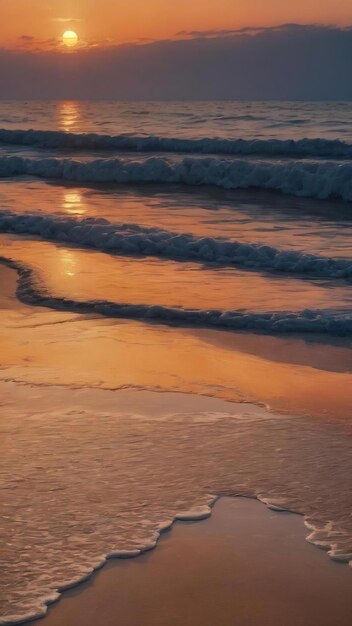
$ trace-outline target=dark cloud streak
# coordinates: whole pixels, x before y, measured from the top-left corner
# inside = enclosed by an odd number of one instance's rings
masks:
[[[207,30],[203,31],[197,30],[188,31],[186,30],[180,31],[175,35],[178,37],[203,38],[213,38],[247,34],[252,35],[256,35],[264,33],[273,33],[288,30],[293,31],[297,29],[301,31],[308,30],[322,29],[323,28],[328,29],[332,27],[328,26],[322,27],[316,24],[303,25],[294,23],[287,24],[284,24],[267,27],[256,27],[248,26],[237,29],[225,29]]]

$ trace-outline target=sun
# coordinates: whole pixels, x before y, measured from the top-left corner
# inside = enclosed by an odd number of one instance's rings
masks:
[[[64,44],[68,47],[74,47],[78,42],[78,35],[73,31],[65,31],[62,37],[62,40]]]

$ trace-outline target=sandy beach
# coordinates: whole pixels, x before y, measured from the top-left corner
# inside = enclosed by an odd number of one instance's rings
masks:
[[[112,560],[88,582],[64,594],[41,623],[45,626],[96,626],[100,624],[107,626],[214,626],[228,626],[237,624],[244,626],[349,626],[352,613],[351,570],[328,560],[325,554],[304,541],[305,530],[302,517],[286,513],[273,512],[254,500],[239,498],[223,498],[215,505],[211,518],[201,522],[177,522],[171,531],[162,536],[156,550],[131,560]]]

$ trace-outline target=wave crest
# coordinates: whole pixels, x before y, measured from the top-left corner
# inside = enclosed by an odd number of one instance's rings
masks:
[[[118,135],[78,134],[55,131],[29,130],[14,130],[0,129],[0,142],[11,145],[30,146],[41,148],[83,150],[121,150],[133,152],[159,152],[205,154],[240,155],[245,156],[252,155],[263,156],[316,157],[339,158],[352,158],[352,146],[342,141],[319,138],[313,139],[306,138],[297,140],[290,139],[284,140],[275,139],[261,140],[228,139],[212,138],[172,138],[156,136],[136,136],[124,134]],[[241,119],[248,119],[247,115]]]
[[[60,159],[56,158],[38,159],[11,156],[0,158],[0,177],[28,175],[49,179],[55,179],[91,183],[153,183],[180,184],[198,186],[214,186],[226,189],[255,188],[272,190],[300,197],[307,197],[323,199],[336,198],[352,202],[352,163],[288,161],[275,163],[262,161],[234,160],[226,160],[214,158],[186,158],[176,161],[160,157],[152,157],[135,161],[123,159],[99,159],[88,162],[82,162],[71,159]]]
[[[24,303],[37,306],[42,306],[57,310],[86,314],[97,314],[113,318],[123,318],[140,320],[170,325],[195,326],[233,330],[241,330],[261,332],[274,334],[285,333],[315,333],[342,336],[352,336],[352,316],[350,312],[343,309],[339,310],[314,310],[308,309],[298,312],[260,312],[228,310],[204,310],[175,308],[158,305],[138,305],[101,300],[81,301],[54,296],[47,292],[35,276],[33,270],[14,260],[0,257],[0,262],[16,270],[19,275],[18,296]]]
[[[133,224],[113,224],[103,218],[91,218],[79,219],[48,215],[31,214],[19,215],[0,210],[0,232],[35,235],[48,240],[69,243],[94,248],[102,252],[130,256],[138,255],[145,256],[153,256],[180,261],[192,261],[204,263],[212,263],[223,266],[234,266],[246,269],[252,269],[330,279],[350,279],[352,275],[352,260],[324,257],[299,251],[281,250],[267,245],[234,241],[209,237],[197,237],[189,233],[181,234],[154,228],[148,228]]]

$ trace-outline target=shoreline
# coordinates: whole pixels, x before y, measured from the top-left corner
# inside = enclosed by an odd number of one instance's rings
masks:
[[[25,305],[16,296],[18,273],[0,263],[0,276],[2,283],[0,293],[0,306],[4,311],[2,342],[3,379],[38,385],[55,385],[74,388],[131,389],[192,393],[234,402],[247,402],[267,407],[272,411],[290,415],[313,416],[320,419],[350,423],[350,373],[352,369],[351,351],[339,341],[320,344],[317,337],[276,336],[205,329],[168,327],[139,321],[112,319],[54,310],[38,306]],[[153,365],[146,369],[142,364],[147,362]],[[114,354],[110,352],[111,340],[114,345]],[[19,329],[14,333],[14,324]],[[28,368],[29,361],[34,367]]]
[[[323,626],[348,626],[352,607],[350,588],[349,570],[325,558],[323,553],[301,539],[305,531],[299,515],[285,511],[280,512],[261,507],[258,498],[246,497],[220,497],[213,504],[214,508],[201,516],[178,519],[161,531],[156,550],[154,545],[137,554],[110,557],[86,579],[63,589],[55,606],[49,606],[45,616],[16,623],[25,625],[40,619],[44,626],[76,626],[84,618],[84,626],[95,626],[100,618],[105,626],[126,625],[194,626],[199,624],[203,626],[239,624],[243,626],[283,625],[288,626],[310,626],[313,622]]]
[[[248,501],[265,504],[266,509],[257,507],[259,521],[265,510],[286,515],[292,513],[297,521],[300,516],[299,531],[300,539],[295,548],[302,551],[303,547],[298,547],[298,543],[307,544],[313,544],[314,550],[322,556],[326,562],[336,566],[338,561],[347,560],[347,555],[334,554],[334,542],[329,543],[328,535],[322,537],[319,524],[314,527],[307,512],[296,510],[294,506],[285,505],[284,500],[271,496],[265,497],[265,491],[256,490],[256,495],[252,490],[238,487],[230,494],[229,490],[225,489],[222,494],[212,497],[208,496],[203,497],[198,506],[185,510],[179,507],[179,512],[175,510],[173,518],[166,524],[162,523],[155,527],[154,538],[152,533],[146,543],[137,545],[127,550],[116,549],[111,552],[107,551],[105,555],[91,560],[90,571],[83,572],[78,578],[64,582],[51,591],[47,601],[44,605],[49,606],[59,600],[62,593],[64,599],[70,590],[80,589],[94,577],[96,572],[102,568],[106,569],[110,562],[117,558],[118,562],[135,557],[142,558],[145,553],[154,549],[165,531],[178,526],[176,522],[181,521],[186,522],[203,520],[214,514],[215,518],[220,503],[224,500],[235,500],[240,502]],[[130,391],[126,390],[117,396],[121,404],[119,411],[130,413],[132,405],[139,416],[138,406],[148,416],[154,420],[163,420],[168,418],[166,408],[172,401],[172,394],[166,394],[162,399],[158,393]],[[187,413],[198,410],[224,410],[226,402],[219,400],[203,397],[202,399],[192,394],[177,394],[177,406]],[[84,397],[91,406],[100,406],[103,412],[111,403],[114,392],[108,393],[106,400],[102,405],[103,396],[108,392],[96,390],[83,390],[79,392],[73,392],[74,403],[69,402],[74,411],[76,402],[80,407]],[[0,621],[0,624],[24,624],[46,617],[46,608],[43,613],[27,619],[22,617],[14,621]],[[60,389],[51,388],[50,400],[60,412],[60,398],[62,394]],[[28,402],[28,394],[26,389],[22,388],[21,394],[16,393],[16,405],[20,411],[23,402]],[[49,396],[42,405],[37,396],[37,410],[42,412],[47,404]],[[257,413],[259,407],[247,405],[247,414],[251,409]],[[16,383],[6,383],[11,393],[11,387],[16,387]],[[328,552],[331,559],[316,548],[323,548],[324,553]],[[241,543],[246,541],[242,536]],[[109,546],[114,546],[112,540]],[[63,623],[67,626],[65,618]],[[342,568],[339,562],[338,567]]]
[[[31,405],[30,398],[35,396],[36,407],[38,414],[40,409],[44,409],[43,416],[45,411],[50,411],[52,406],[54,406],[58,412],[58,414],[53,414],[54,419],[52,423],[54,425],[59,419],[63,419],[62,424],[62,428],[58,427],[56,432],[55,437],[59,437],[58,441],[61,441],[61,434],[67,431],[65,420],[61,414],[61,409],[65,407],[65,410],[70,409],[70,411],[67,415],[73,415],[75,409],[79,408],[81,413],[85,415],[85,422],[90,423],[89,420],[92,420],[93,427],[96,421],[96,411],[102,420],[108,420],[106,423],[109,429],[116,421],[112,415],[111,424],[109,415],[113,409],[115,401],[118,399],[119,404],[118,411],[122,411],[135,416],[138,420],[142,418],[162,420],[166,416],[175,414],[179,416],[180,419],[185,420],[185,424],[188,433],[191,425],[188,421],[187,416],[194,414],[193,436],[197,437],[196,441],[199,442],[198,437],[204,433],[203,444],[210,440],[212,444],[208,452],[205,456],[201,446],[197,453],[198,457],[194,459],[190,466],[192,469],[189,479],[195,480],[195,471],[192,467],[199,467],[199,475],[202,476],[202,469],[204,461],[208,462],[212,462],[214,451],[214,443],[217,441],[215,448],[219,457],[220,461],[223,459],[222,454],[223,454],[224,444],[227,449],[227,443],[223,438],[223,431],[222,427],[216,428],[214,425],[219,417],[217,411],[226,413],[226,407],[224,403],[226,400],[206,395],[201,396],[194,386],[191,391],[184,391],[180,393],[183,385],[180,385],[179,388],[174,389],[174,396],[164,388],[164,394],[158,393],[150,394],[150,392],[141,392],[137,394],[135,390],[133,390],[122,392],[118,396],[112,391],[105,390],[104,388],[92,388],[92,384],[81,385],[80,387],[81,391],[70,391],[71,398],[69,399],[67,393],[62,391],[63,386],[67,387],[67,385],[50,385],[46,377],[42,383],[49,389],[42,389],[40,393],[34,389],[39,386],[34,380],[22,381],[24,385],[31,385],[32,390],[24,389],[20,391],[18,387],[16,390],[16,382],[2,383],[8,385],[9,393],[8,399],[9,401],[7,406],[6,401],[7,393],[4,394],[5,406],[13,407],[13,416],[15,416],[22,404],[23,412],[20,423],[23,426],[28,426],[28,421],[26,416],[28,412],[28,408],[27,407]],[[44,346],[44,353],[46,358],[47,352],[45,348],[47,342],[53,338],[53,324],[60,324],[55,326],[55,340],[61,352],[64,353],[65,363],[68,356],[64,352],[64,347],[60,343],[60,330],[66,333],[69,326],[73,327],[72,324],[66,324],[66,322],[72,322],[72,318],[67,320],[67,315],[61,313],[59,318],[53,320],[53,313],[49,312],[49,313],[44,309],[41,310],[39,315],[34,316],[31,307],[26,307],[20,304],[14,294],[13,288],[16,283],[15,278],[15,272],[7,268],[5,272],[7,279],[5,282],[5,293],[4,297],[5,305],[5,309],[10,309],[11,315],[17,306],[19,314],[21,308],[23,313],[23,319],[27,316],[31,318],[30,323],[30,336],[32,337],[35,331],[33,329],[38,328],[41,338],[44,334],[45,339]],[[234,478],[234,488],[231,488],[231,484],[228,483],[227,477],[232,476],[232,473],[227,471],[225,464],[224,468],[224,472],[220,482],[215,483],[211,489],[210,484],[218,479],[210,471],[210,473],[204,477],[205,485],[202,495],[202,499],[198,501],[204,504],[207,500],[207,494],[212,493],[217,493],[221,496],[226,495],[243,495],[241,496],[251,495],[255,493],[258,495],[268,493],[268,487],[263,487],[263,476],[264,478],[266,473],[260,472],[253,482],[255,488],[241,489],[241,473],[240,470],[236,481]],[[277,465],[277,474],[273,476],[274,484],[280,484],[283,479],[281,475],[279,454],[276,453],[282,449],[274,446],[281,446],[282,444],[280,437],[277,441],[277,445],[270,441],[270,436],[267,444],[268,448],[266,454],[263,450],[263,457],[262,461],[267,469],[266,459],[276,459]],[[161,445],[160,452],[165,453],[159,436],[156,436],[158,432],[162,435],[165,429],[160,427],[153,423],[153,427],[144,431],[141,423],[138,427],[134,425],[133,430],[143,435],[143,442],[146,438],[147,432],[154,450],[156,450],[159,445]],[[160,465],[153,468],[153,475],[159,476],[162,475],[163,479],[162,481],[165,486],[170,484],[166,472],[171,471],[171,476],[177,486],[179,478],[172,475],[175,470],[170,470],[170,460],[168,456],[165,456],[165,458]],[[105,463],[103,451],[107,445],[111,452],[117,448],[111,447],[111,445],[114,440],[114,431],[111,431],[113,436],[108,435],[109,430],[106,432],[107,440],[102,440],[102,445],[99,449],[102,453],[100,462],[102,471],[104,471]],[[264,443],[262,437],[267,435],[267,430],[265,425],[260,426],[258,421],[258,426],[252,433],[258,439],[258,433],[262,431],[262,436],[259,436],[258,443],[261,450]],[[40,354],[36,352],[37,347],[35,342],[28,343],[29,349],[28,357],[29,355],[35,366],[36,364],[36,360]],[[109,519],[111,517],[110,521],[114,524],[115,523],[114,518],[115,513],[111,515],[114,510],[114,504],[111,499],[104,514],[100,519],[105,520],[105,513]],[[174,442],[182,442],[184,438],[180,437],[184,432],[178,428],[174,432],[172,428],[169,432],[166,428],[166,433],[174,437]],[[307,434],[309,435],[308,442],[312,441],[309,445],[310,447],[310,454],[307,453],[307,458],[315,458],[315,451],[316,443],[314,442],[314,447],[312,447],[313,439],[310,437],[308,428]],[[172,514],[170,515],[170,519],[174,519],[178,518],[177,511],[187,510],[187,506],[183,509],[181,505],[173,508],[171,505]],[[99,561],[99,555],[106,553],[109,554],[109,547],[114,545],[112,541],[111,544],[107,543],[101,552],[97,552],[95,562]],[[290,412],[290,424],[292,421],[293,434],[295,434],[295,429],[294,422],[298,420],[301,423],[304,418],[293,418],[294,412]],[[298,454],[298,458],[301,462],[300,454],[301,442],[298,448],[294,448],[291,450],[290,445],[287,449],[289,453],[297,454]],[[84,320],[87,327],[89,326],[94,327],[94,332],[99,320]],[[193,449],[186,445],[182,454],[187,453],[192,459]],[[233,351],[234,360],[241,357],[244,358],[243,353],[241,356],[241,352],[237,352],[234,344]],[[149,464],[150,460],[147,448],[145,450],[145,460],[140,464],[144,466],[144,462]],[[235,412],[235,404],[233,399],[231,403],[231,409],[229,406],[229,414],[227,418],[230,417],[230,413]],[[17,329],[18,328],[23,335],[25,327],[23,324],[13,326]],[[128,326],[127,324],[118,326],[119,332],[123,333]],[[301,513],[306,512],[308,517],[309,517],[308,513],[309,507],[305,509],[302,503],[300,510]],[[249,356],[249,363],[252,369],[255,362],[253,357]],[[213,430],[217,438],[214,441],[208,432]],[[68,586],[73,587],[71,583],[61,585],[60,589],[67,589]],[[175,334],[182,336],[183,339],[187,339],[186,333],[178,333],[175,329]],[[25,454],[19,457],[21,464],[29,451],[24,451]],[[232,449],[228,449],[228,459],[232,461]],[[131,424],[126,421],[126,433],[129,433]],[[281,412],[273,407],[270,418],[274,418],[273,413]],[[32,460],[36,466],[38,462],[38,456],[34,455]],[[336,464],[334,459],[337,457],[332,456],[331,467],[335,468]],[[253,458],[258,464],[258,457],[257,453],[250,452],[253,454]],[[143,493],[140,494],[141,502],[145,499],[146,495],[142,488]],[[246,413],[251,411],[250,400],[246,405],[247,408]],[[248,440],[249,450],[251,450],[253,441],[252,438]],[[270,361],[267,366],[271,368],[273,375],[275,364],[270,364]],[[132,437],[131,446],[126,442],[132,453],[134,446]],[[180,505],[177,497],[173,498],[173,504]],[[63,509],[60,506],[59,516],[62,511],[66,511],[67,500]],[[201,515],[203,517],[209,514],[209,510],[205,512],[203,508]],[[28,356],[23,365],[26,369],[22,371],[27,371],[28,365],[27,366]],[[237,426],[241,432],[241,419],[239,415],[239,421]],[[329,484],[330,480],[328,475],[326,475],[325,485]],[[109,333],[114,330],[114,326],[108,326]],[[258,411],[258,403],[253,406],[257,414]],[[47,441],[48,444],[53,441],[51,434]],[[98,454],[97,455],[98,450],[94,452],[94,459],[97,460]],[[82,579],[81,575],[79,583],[79,588],[86,583],[81,583]],[[292,503],[292,509],[296,510],[295,507],[295,502],[293,498]],[[309,462],[308,467],[309,471],[313,471],[313,466],[310,468],[311,462]],[[33,317],[37,317],[37,324],[33,324]],[[315,376],[322,375],[320,371],[316,370]],[[340,444],[338,440],[336,451],[340,450]],[[115,504],[120,502],[118,495],[115,499]],[[131,324],[132,330],[140,327]],[[132,474],[135,469],[131,466],[127,474],[132,470]],[[94,523],[99,523],[99,516],[97,516]],[[9,348],[12,348],[11,342],[14,340],[11,336]],[[16,394],[11,401],[12,390]],[[328,437],[328,433],[323,429],[324,436]],[[129,510],[132,511],[135,501],[129,503],[133,505]],[[43,423],[49,425],[52,421],[49,419],[48,421]],[[331,441],[327,438],[326,443],[327,444],[331,445]],[[81,321],[79,317],[77,316],[74,321]],[[153,332],[158,338],[157,331],[153,329]],[[214,338],[219,336],[219,333],[214,333]],[[70,420],[74,423],[74,417],[69,417]],[[276,504],[280,504],[280,498],[277,499]],[[174,409],[170,411],[170,406],[174,405]],[[275,435],[276,430],[274,426],[273,431],[273,435]],[[100,564],[104,564],[106,559],[104,558]],[[90,580],[92,574],[90,571],[88,576]],[[126,461],[127,461],[131,454],[127,454]],[[281,433],[284,434],[286,430],[286,426]],[[300,497],[304,492],[299,492],[298,496]],[[313,425],[314,423],[314,418],[310,418]],[[325,544],[329,538],[330,537],[325,537]],[[136,556],[136,550],[133,551],[133,556]],[[279,507],[275,507],[275,497],[274,498],[274,508],[281,508]],[[27,337],[27,331],[25,331],[24,337]],[[91,355],[95,358],[97,357],[95,353]],[[260,380],[256,384],[260,386],[261,382]],[[183,515],[183,519],[188,517],[188,515]],[[14,353],[9,351],[12,358]],[[136,341],[136,336],[134,336],[132,340]],[[116,414],[117,408],[115,404],[115,416]],[[285,416],[281,414],[281,418],[285,419]],[[189,504],[192,505],[192,499],[190,499]],[[88,408],[92,415],[87,413]],[[42,477],[38,476],[39,483]],[[70,458],[75,458],[74,453]],[[81,435],[85,435],[84,429]],[[321,480],[321,474],[319,474],[319,480]],[[110,484],[114,487],[114,481]],[[113,538],[113,534],[110,534],[110,538]],[[79,559],[75,563],[81,563]],[[53,452],[57,451],[54,446]],[[196,460],[198,465],[194,465],[195,461]],[[112,528],[116,527],[111,525],[110,532]],[[170,367],[170,360],[168,363],[168,367]],[[117,371],[113,373],[116,377]],[[43,404],[41,399],[40,399],[43,395]],[[143,445],[140,450],[142,454]],[[255,559],[253,556],[253,563],[255,563]],[[182,406],[182,413],[179,412]],[[342,446],[341,450],[344,451],[344,447]],[[29,466],[26,465],[26,472]],[[91,513],[91,506],[88,507]],[[152,533],[149,538],[152,540]],[[147,330],[143,327],[143,332]],[[40,446],[45,448],[45,440],[44,442],[44,446]],[[261,498],[265,503],[265,498]],[[325,517],[325,521],[330,518]],[[159,517],[159,522],[163,519]],[[154,528],[159,528],[156,524]],[[136,544],[138,548],[141,544]],[[94,564],[94,559],[90,562]],[[19,566],[23,568],[23,563]],[[75,588],[77,583],[73,583]],[[20,623],[25,623],[22,619]],[[66,444],[70,445],[69,440]],[[55,592],[53,599],[56,598]],[[264,412],[264,409],[258,412]],[[290,461],[290,454],[289,454],[288,458]],[[15,466],[17,471],[19,467]],[[159,471],[162,467],[162,473]],[[305,504],[310,503],[307,500]],[[132,349],[134,344],[131,343]],[[65,320],[65,324],[61,323]],[[125,346],[123,350],[127,350]],[[142,348],[138,347],[138,351]],[[85,412],[81,410],[85,408]],[[281,422],[277,422],[278,426]],[[89,437],[87,442],[89,445]],[[233,443],[237,443],[235,439]],[[249,466],[249,474],[251,470]],[[237,484],[239,488],[235,488]],[[196,498],[193,502],[197,502]],[[199,510],[197,516],[199,518]],[[165,626],[169,626],[168,622]],[[209,343],[212,347],[212,342]],[[110,413],[106,414],[107,410]],[[245,417],[250,417],[250,414]],[[273,441],[276,441],[275,436]],[[143,477],[141,476],[142,481],[143,483]],[[23,498],[26,498],[25,493]],[[244,404],[243,402],[241,409],[244,405]],[[142,554],[141,558],[145,556]],[[316,424],[319,423],[315,420]],[[166,335],[164,334],[164,340]],[[335,396],[331,398],[333,400]],[[212,408],[214,411],[212,414]],[[318,434],[320,432],[318,428]],[[35,442],[35,436],[33,440]],[[117,443],[119,440],[117,437]],[[291,463],[293,462],[291,457]],[[293,469],[295,464],[293,463]],[[65,578],[61,579],[65,581]],[[191,337],[188,338],[190,341]],[[68,423],[70,426],[71,422]],[[69,407],[65,405],[70,405]]]

